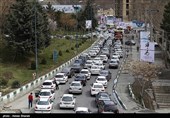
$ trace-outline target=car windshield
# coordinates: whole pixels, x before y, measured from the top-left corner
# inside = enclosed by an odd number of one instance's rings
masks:
[[[75,60],[75,63],[80,63],[80,61],[79,60]]]
[[[73,98],[68,96],[64,96],[62,99],[62,101],[73,101]]]
[[[63,69],[62,72],[68,72],[70,70],[66,69]]]
[[[88,74],[88,71],[81,71],[82,74]]]
[[[109,63],[117,63],[117,61],[112,61]]]
[[[94,85],[94,88],[103,88],[103,86],[101,85]]]
[[[55,75],[56,78],[63,78],[63,75]]]
[[[71,67],[79,67],[79,64],[75,64]]]
[[[39,101],[38,100],[37,105],[49,105],[49,102],[47,101]]]
[[[86,64],[91,64],[93,62],[86,62]]]
[[[106,111],[109,112],[113,112],[118,109],[117,108],[115,105],[106,105],[104,109],[105,113]]]
[[[107,79],[103,78],[97,78],[98,81],[105,81]]]
[[[43,85],[52,85],[52,83],[50,82],[44,82]]]
[[[102,98],[108,98],[110,97],[106,94],[103,94],[99,97]]]
[[[84,79],[84,76],[76,76],[76,79]]]
[[[103,75],[107,75],[109,73],[106,71],[101,71],[100,74]]]
[[[50,92],[40,92],[40,96],[50,96]]]
[[[80,83],[71,83],[71,86],[80,86]]]

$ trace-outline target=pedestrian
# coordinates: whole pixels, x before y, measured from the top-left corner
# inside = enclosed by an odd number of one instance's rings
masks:
[[[57,84],[59,84],[56,80],[55,84],[56,82],[56,90],[59,90],[59,85]]]
[[[29,109],[32,108],[33,98],[32,91],[28,97],[28,105]]]

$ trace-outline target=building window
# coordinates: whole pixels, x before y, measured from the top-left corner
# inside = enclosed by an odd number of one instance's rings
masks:
[[[126,4],[126,9],[129,9],[129,4]]]
[[[126,11],[126,15],[129,15],[129,11]]]
[[[129,3],[129,0],[126,0],[126,3]]]

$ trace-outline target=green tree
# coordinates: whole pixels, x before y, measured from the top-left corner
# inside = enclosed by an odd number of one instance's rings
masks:
[[[92,18],[92,28],[94,29],[97,25],[97,19],[95,17],[94,8],[93,4],[94,6],[94,0],[88,0],[86,5],[84,11],[83,10],[81,14],[79,18],[78,16],[78,20],[79,24],[78,22],[79,27],[84,27],[85,29],[85,21],[87,20],[91,20]]]
[[[49,1],[47,4],[46,11],[49,17],[54,20],[55,18],[55,9]]]
[[[164,14],[163,12],[163,17],[161,25],[161,28],[166,32],[170,32],[170,1],[166,6],[165,4]]]
[[[10,12],[7,17],[6,28],[5,33],[9,35],[9,37],[6,37],[7,45],[10,47],[12,47],[16,54],[16,57],[22,57],[31,52],[31,51],[34,52],[35,48],[35,20],[36,22],[36,33],[38,45],[38,49],[40,49],[49,45],[50,43],[50,41],[48,23],[47,15],[46,15],[44,10],[41,5],[37,2],[36,1],[32,2],[28,2],[28,0],[16,0],[16,1],[10,8]]]

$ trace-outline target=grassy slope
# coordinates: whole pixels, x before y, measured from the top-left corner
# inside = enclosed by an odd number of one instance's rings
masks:
[[[42,51],[41,54],[38,55],[38,75],[40,76],[46,73],[60,65],[70,59],[75,56],[75,49],[76,50],[75,46],[76,42],[75,40],[57,39],[52,39],[51,45],[47,48]],[[28,69],[28,64],[26,65],[20,65],[8,64],[0,63],[0,74],[2,74],[5,72],[10,72],[12,73],[14,78],[9,80],[8,85],[9,85],[15,80],[19,80],[22,85],[28,83],[26,82],[30,82],[32,79],[32,73],[35,71]],[[54,50],[55,48],[57,51],[61,50],[63,55],[58,57],[57,63],[54,63],[52,58],[52,54]],[[84,44],[79,47],[78,52],[80,52],[84,50],[90,46],[93,42],[92,40],[92,42],[88,40]],[[45,65],[40,64],[41,60],[43,57],[47,60],[47,64]],[[70,52],[68,53],[66,52],[67,48]],[[71,47],[75,48],[74,49],[74,50],[71,50]],[[29,57],[33,59],[35,58],[33,57]]]

